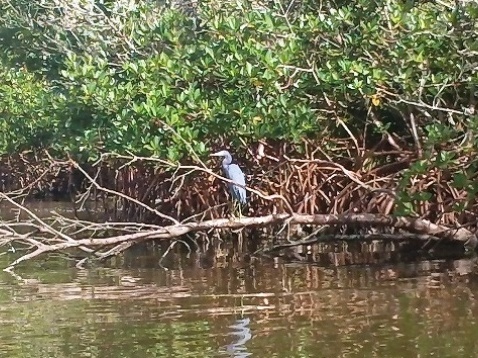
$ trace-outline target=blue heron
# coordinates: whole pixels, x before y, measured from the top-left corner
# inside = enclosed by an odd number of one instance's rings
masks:
[[[210,155],[213,156],[220,157],[224,157],[222,164],[223,171],[225,177],[231,180],[240,185],[245,186],[245,175],[237,164],[232,164],[232,156],[227,150],[223,150],[218,152]],[[246,196],[246,190],[242,187],[233,184],[228,182],[227,184],[233,200],[245,205],[247,201]]]

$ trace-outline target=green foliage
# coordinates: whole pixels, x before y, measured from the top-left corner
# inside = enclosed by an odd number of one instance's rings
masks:
[[[56,139],[55,134],[59,120],[56,116],[56,111],[64,106],[64,96],[56,91],[45,79],[38,77],[22,68],[17,69],[4,67],[0,67],[0,76],[2,80],[0,84],[0,111],[1,115],[0,128],[0,153],[11,153],[49,145]]]
[[[452,150],[434,155],[434,148],[472,130],[472,141],[477,142],[478,115],[461,114],[469,105],[478,81],[475,33],[478,13],[472,3],[439,2],[365,1],[341,4],[306,1],[284,13],[286,5],[277,0],[264,9],[248,1],[226,2],[202,1],[194,16],[157,2],[110,1],[101,6],[83,2],[57,2],[55,7],[17,0],[0,16],[0,36],[11,40],[3,42],[2,79],[0,101],[2,112],[0,147],[2,153],[35,148],[47,148],[59,155],[71,155],[91,160],[104,151],[129,152],[178,160],[194,151],[204,155],[213,145],[228,144],[238,147],[264,138],[299,143],[302,138],[323,136],[332,138],[343,135],[341,126],[335,126],[335,117],[344,120],[354,133],[362,133],[367,114],[374,111],[379,119],[373,122],[377,133],[392,130],[408,136],[406,113],[415,113],[421,142],[428,158],[434,162],[419,170],[426,171],[433,167],[443,168],[457,163]],[[416,173],[412,169],[404,178],[404,184]]]

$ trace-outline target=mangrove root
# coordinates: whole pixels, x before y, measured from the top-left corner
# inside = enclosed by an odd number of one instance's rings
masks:
[[[61,230],[54,230],[42,221],[40,227],[43,232],[53,236],[48,239],[44,238],[32,237],[36,232],[30,235],[17,233],[5,223],[0,226],[0,238],[5,242],[19,241],[37,248],[16,260],[5,270],[10,271],[19,263],[49,252],[60,252],[68,249],[77,248],[87,252],[94,249],[93,255],[98,259],[102,260],[119,253],[133,244],[150,240],[175,239],[187,234],[203,231],[222,229],[240,229],[252,227],[263,227],[280,224],[285,225],[344,226],[359,228],[364,226],[382,228],[388,227],[402,230],[418,235],[414,238],[423,241],[436,241],[440,240],[459,243],[468,248],[475,249],[478,243],[477,235],[464,228],[454,229],[432,223],[423,219],[408,217],[399,217],[374,214],[350,214],[334,215],[322,214],[310,215],[282,213],[258,217],[245,217],[233,219],[216,219],[199,222],[180,223],[162,227],[154,226],[143,229],[137,228],[137,232],[99,238],[74,239],[71,235],[60,234]],[[98,231],[98,223],[81,222],[77,221],[75,225],[83,227],[78,231]],[[131,227],[132,223],[124,223],[124,228]],[[343,240],[343,235],[336,238]],[[109,223],[104,223],[106,229]],[[404,236],[409,240],[409,236]],[[398,235],[398,239],[402,236]]]

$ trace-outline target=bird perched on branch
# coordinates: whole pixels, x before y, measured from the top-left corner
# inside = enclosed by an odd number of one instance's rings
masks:
[[[245,186],[245,175],[237,164],[232,164],[233,159],[230,153],[226,149],[210,155],[217,157],[223,157],[222,166],[225,177],[240,185]],[[228,182],[227,184],[232,197],[234,201],[238,202],[244,206],[247,202],[246,192],[245,188]]]

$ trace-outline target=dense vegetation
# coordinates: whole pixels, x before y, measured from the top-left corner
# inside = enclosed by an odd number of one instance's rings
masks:
[[[360,1],[293,2],[277,0],[262,4],[240,0],[231,2],[212,0],[177,6],[151,1],[105,1],[102,5],[85,0],[75,2],[56,0],[50,5],[22,0],[9,0],[0,17],[1,56],[0,69],[0,151],[4,157],[24,152],[46,150],[55,158],[71,157],[83,163],[92,163],[102,153],[131,153],[162,158],[174,162],[197,156],[203,158],[213,149],[229,145],[243,156],[260,141],[270,144],[269,155],[278,157],[287,154],[311,158],[309,147],[320,147],[316,158],[340,162],[348,169],[364,174],[407,157],[406,172],[395,168],[394,185],[400,200],[396,209],[402,212],[420,211],[420,201],[436,201],[435,211],[471,209],[478,186],[473,178],[477,171],[478,117],[475,107],[478,81],[478,44],[476,40],[478,8],[473,1]],[[442,195],[453,199],[448,208],[443,207]],[[323,193],[339,193],[347,184],[336,187]],[[431,186],[423,178],[436,178]],[[415,191],[409,187],[421,183]]]

